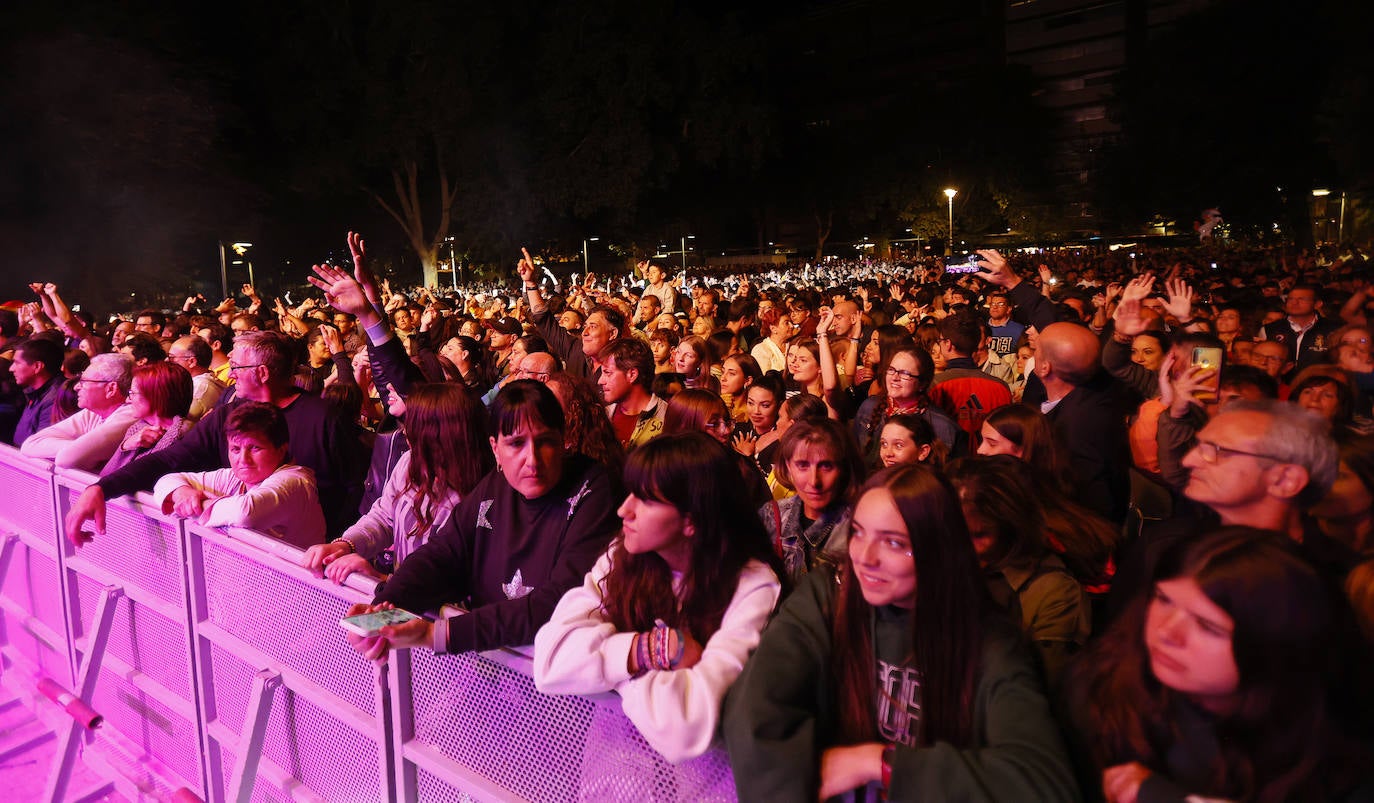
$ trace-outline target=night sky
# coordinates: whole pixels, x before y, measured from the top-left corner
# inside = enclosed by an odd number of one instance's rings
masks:
[[[787,3],[662,2],[340,3],[253,2],[195,8],[183,3],[19,3],[0,13],[0,237],[8,264],[0,277],[0,299],[28,298],[27,281],[52,280],[99,312],[140,305],[156,293],[219,292],[217,241],[252,240],[257,279],[270,292],[299,282],[311,261],[342,256],[345,230],[362,230],[380,263],[400,278],[419,277],[419,260],[401,228],[373,197],[374,192],[395,207],[393,168],[413,162],[428,236],[437,223],[440,163],[454,188],[451,233],[472,262],[509,263],[523,242],[547,253],[575,251],[590,233],[627,250],[646,249],[690,231],[711,248],[747,249],[777,237],[814,250],[817,218],[834,218],[833,239],[899,232],[940,211],[939,186],[961,185],[960,210],[971,230],[1005,231],[1013,210],[1048,204],[1048,120],[1035,104],[1036,81],[1003,58],[1001,3],[863,0]],[[1272,177],[1227,168],[1226,152],[1244,153],[1246,164],[1272,157],[1264,148],[1281,148],[1292,181],[1368,182],[1367,132],[1368,64],[1340,45],[1370,12],[1332,2],[1291,12],[1224,2],[1181,32],[1162,86],[1151,88],[1138,70],[1120,91],[1138,100],[1119,116],[1129,130],[1165,125],[1177,134],[1214,137],[1194,154],[1165,154],[1152,166],[1139,138],[1122,146],[1131,166],[1174,182],[1148,189],[1188,210],[1234,185],[1240,198]],[[1103,172],[1125,219],[1161,204],[1128,171]],[[1270,65],[1265,86],[1216,85],[1205,75],[1247,70],[1253,62]]]

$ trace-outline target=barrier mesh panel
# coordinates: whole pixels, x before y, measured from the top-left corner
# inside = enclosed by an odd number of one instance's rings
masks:
[[[376,684],[371,666],[348,647],[344,633],[337,623],[346,608],[340,600],[306,583],[257,563],[206,539],[203,543],[208,620],[336,694],[370,716],[376,715]]]
[[[184,623],[174,623],[150,608],[137,604],[126,595],[117,600],[107,651],[132,668],[140,671],[189,704],[193,704],[190,663],[186,648]],[[75,612],[78,635],[89,635],[104,586],[87,577],[76,575],[79,610]]]
[[[327,800],[373,800],[380,795],[380,749],[375,739],[384,739],[380,724],[375,738],[361,734],[302,695],[283,686],[276,689],[264,739],[263,755]],[[252,691],[252,681],[258,669],[216,644],[210,649],[212,678],[211,691],[220,723],[237,735],[242,734]],[[269,782],[259,782],[254,789],[253,800],[267,799],[276,793]],[[222,761],[225,789],[230,786],[234,759],[230,756]],[[376,683],[369,671],[366,683]]]
[[[60,638],[65,638],[61,592],[57,566],[55,559],[32,548],[21,540],[11,547],[12,553],[7,572],[3,580],[3,595],[14,603],[22,610],[26,610],[46,625]],[[20,629],[16,622],[10,630],[11,636],[17,636]]]
[[[80,548],[79,558],[97,565],[171,605],[185,607],[182,581],[184,569],[178,554],[178,534],[174,525],[146,517],[118,505],[112,504],[107,507],[106,533],[95,538]]]
[[[442,780],[422,770],[417,770],[417,800],[426,803],[479,803],[479,800],[455,789]]]
[[[54,512],[51,495],[51,479],[45,475],[35,475],[21,467],[0,462],[0,488],[4,488],[4,503],[0,507],[0,521],[8,524],[11,530],[30,533],[47,542],[56,536]]]
[[[235,733],[242,732],[248,699],[251,693],[251,684],[257,670],[219,646],[212,644],[210,652],[210,698],[213,703],[216,717],[220,723]]]
[[[199,743],[195,724],[183,718],[115,673],[102,669],[92,704],[105,718],[105,727],[112,727],[131,742],[157,758],[179,776],[179,782],[193,789],[199,789]]]
[[[616,706],[574,696],[540,695],[529,676],[477,655],[437,656],[423,650],[412,650],[412,684],[416,739],[433,745],[457,763],[531,801],[606,800],[702,801],[735,799],[732,775],[724,752],[716,749],[697,759],[673,766],[655,752]]]

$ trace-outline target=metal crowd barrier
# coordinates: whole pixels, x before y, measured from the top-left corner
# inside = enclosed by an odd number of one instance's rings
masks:
[[[33,737],[0,748],[0,760],[44,737],[58,741],[44,799],[94,796],[100,789],[68,790],[78,759],[130,799],[170,799],[191,794],[208,801],[558,801],[581,800],[727,801],[736,798],[728,762],[721,749],[676,766],[663,761],[624,716],[615,695],[547,696],[534,690],[528,656],[512,650],[439,657],[424,649],[396,651],[384,666],[367,662],[348,648],[337,622],[347,605],[371,600],[371,582],[355,579],[340,587],[297,566],[299,549],[255,532],[214,530],[160,514],[145,495],[109,501],[106,532],[78,550],[66,543],[61,522],[91,475],[52,468],[0,445],[0,678],[9,696],[0,709],[23,703],[36,717]],[[101,719],[94,730],[63,710],[82,710],[83,702]]]

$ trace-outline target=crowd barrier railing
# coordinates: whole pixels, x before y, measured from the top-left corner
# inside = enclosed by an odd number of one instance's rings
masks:
[[[616,695],[547,696],[533,688],[529,656],[516,649],[440,657],[424,649],[395,651],[385,665],[368,662],[349,649],[337,622],[349,604],[370,601],[373,583],[356,577],[339,586],[298,566],[299,549],[255,532],[208,528],[161,514],[146,495],[109,501],[105,532],[77,550],[62,533],[64,516],[92,476],[49,467],[0,445],[0,566],[0,667],[6,688],[49,727],[60,748],[48,779],[46,800],[63,800],[77,760],[84,760],[132,799],[166,799],[185,789],[208,801],[311,800],[330,801],[589,800],[727,801],[736,799],[729,764],[721,749],[675,766],[658,756],[624,715]],[[89,704],[102,719],[100,738],[35,691],[49,681]]]

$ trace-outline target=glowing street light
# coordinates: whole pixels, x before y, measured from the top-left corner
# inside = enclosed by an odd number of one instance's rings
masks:
[[[957,190],[952,188],[947,188],[943,191],[948,200],[948,234],[945,253],[948,257],[952,252],[951,248],[953,235],[952,210],[953,200],[957,194]]]
[[[689,239],[695,239],[694,235],[686,234],[681,239],[681,264],[684,275],[686,271],[686,255],[687,251],[686,242]]]
[[[598,241],[599,237],[590,237],[588,238],[584,238],[583,242],[584,264],[584,275],[590,272],[589,267],[588,243],[594,241]]]
[[[238,256],[244,256],[248,248],[251,248],[253,244],[248,242],[237,242],[230,244],[226,244],[223,240],[218,241],[221,272],[222,298],[229,298],[227,280],[226,247],[231,248]],[[250,261],[250,284],[252,283],[251,266]]]

